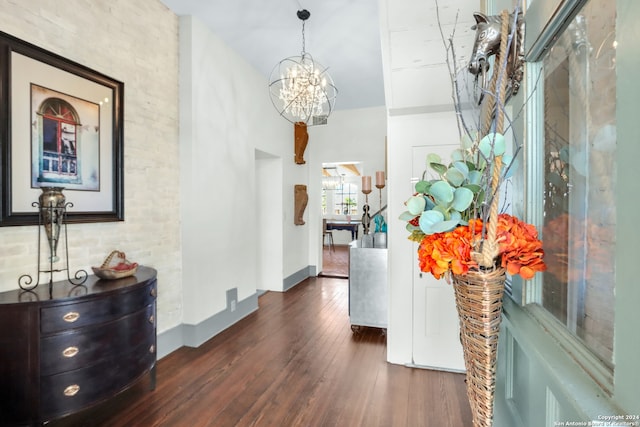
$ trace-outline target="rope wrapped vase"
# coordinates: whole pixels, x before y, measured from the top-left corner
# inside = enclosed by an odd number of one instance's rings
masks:
[[[492,426],[498,342],[502,310],[502,300],[506,276],[504,269],[498,268],[490,272],[482,271],[471,271],[462,275],[452,275],[455,298],[460,324],[460,337],[463,349],[467,383],[467,394],[471,408],[474,427]]]

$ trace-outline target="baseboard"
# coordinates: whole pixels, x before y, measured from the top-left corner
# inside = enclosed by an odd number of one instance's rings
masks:
[[[287,292],[286,291],[292,288],[306,279],[310,277],[315,277],[317,273],[316,272],[316,266],[310,265],[289,276],[283,280],[283,291]]]
[[[258,309],[258,297],[265,292],[259,290],[251,296],[237,303],[234,308],[227,300],[227,308],[196,325],[182,324],[158,334],[157,339],[157,355],[158,359],[162,358],[183,346],[198,347],[208,340]],[[289,276],[283,280],[283,291],[289,290],[308,278],[316,276],[316,266],[310,265]],[[227,294],[227,299],[231,298]]]
[[[233,311],[231,306],[196,325],[182,324],[158,334],[157,339],[157,344],[158,350],[157,354],[158,360],[183,346],[194,347],[198,347],[210,339],[258,309],[258,292],[236,304]]]
[[[160,359],[178,349],[184,345],[183,332],[183,324],[175,326],[175,327],[158,334],[157,339],[157,358]]]

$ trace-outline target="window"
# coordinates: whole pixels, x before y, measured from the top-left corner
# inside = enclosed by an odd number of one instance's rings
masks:
[[[343,183],[338,185],[336,189],[331,189],[323,188],[321,201],[322,213],[325,217],[327,214],[336,215],[358,215],[358,209],[357,200],[358,192],[358,186],[355,184],[347,183]]]
[[[322,210],[323,216],[330,215],[358,215],[358,210],[359,184],[362,174],[362,167],[360,162],[342,162],[338,163],[322,163]]]
[[[349,183],[343,183],[335,190],[334,203],[334,214],[343,215],[356,215],[358,212],[357,200],[358,194],[358,189],[357,185]]]
[[[538,303],[558,320],[593,353],[612,369],[615,267],[615,239],[616,217],[615,192],[616,115],[615,25],[616,17],[615,3],[604,0],[590,0],[558,38],[543,60],[544,126],[544,144],[539,144],[538,153],[544,164],[544,183],[542,236],[548,269],[544,274]]]
[[[323,188],[322,193],[321,207],[323,216],[326,216],[327,212],[327,190]]]

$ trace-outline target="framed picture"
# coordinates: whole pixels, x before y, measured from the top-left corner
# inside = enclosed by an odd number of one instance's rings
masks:
[[[67,212],[67,223],[124,221],[123,142],[124,84],[95,71],[0,31],[0,226],[32,225],[38,223],[38,210],[32,204],[38,200],[42,187],[62,187],[67,201],[72,203]]]

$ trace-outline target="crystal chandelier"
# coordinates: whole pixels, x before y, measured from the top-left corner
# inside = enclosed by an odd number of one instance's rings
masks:
[[[322,183],[322,190],[336,190],[344,184],[344,175],[338,176],[331,175],[323,176]],[[323,174],[324,172],[327,170],[323,170]]]
[[[282,117],[293,123],[302,122],[310,126],[326,123],[326,119],[331,113],[334,107],[337,90],[326,68],[316,61],[305,50],[305,22],[310,16],[310,12],[305,9],[297,11],[297,16],[302,22],[302,55],[284,59],[275,66],[271,74],[269,88],[272,103]]]

